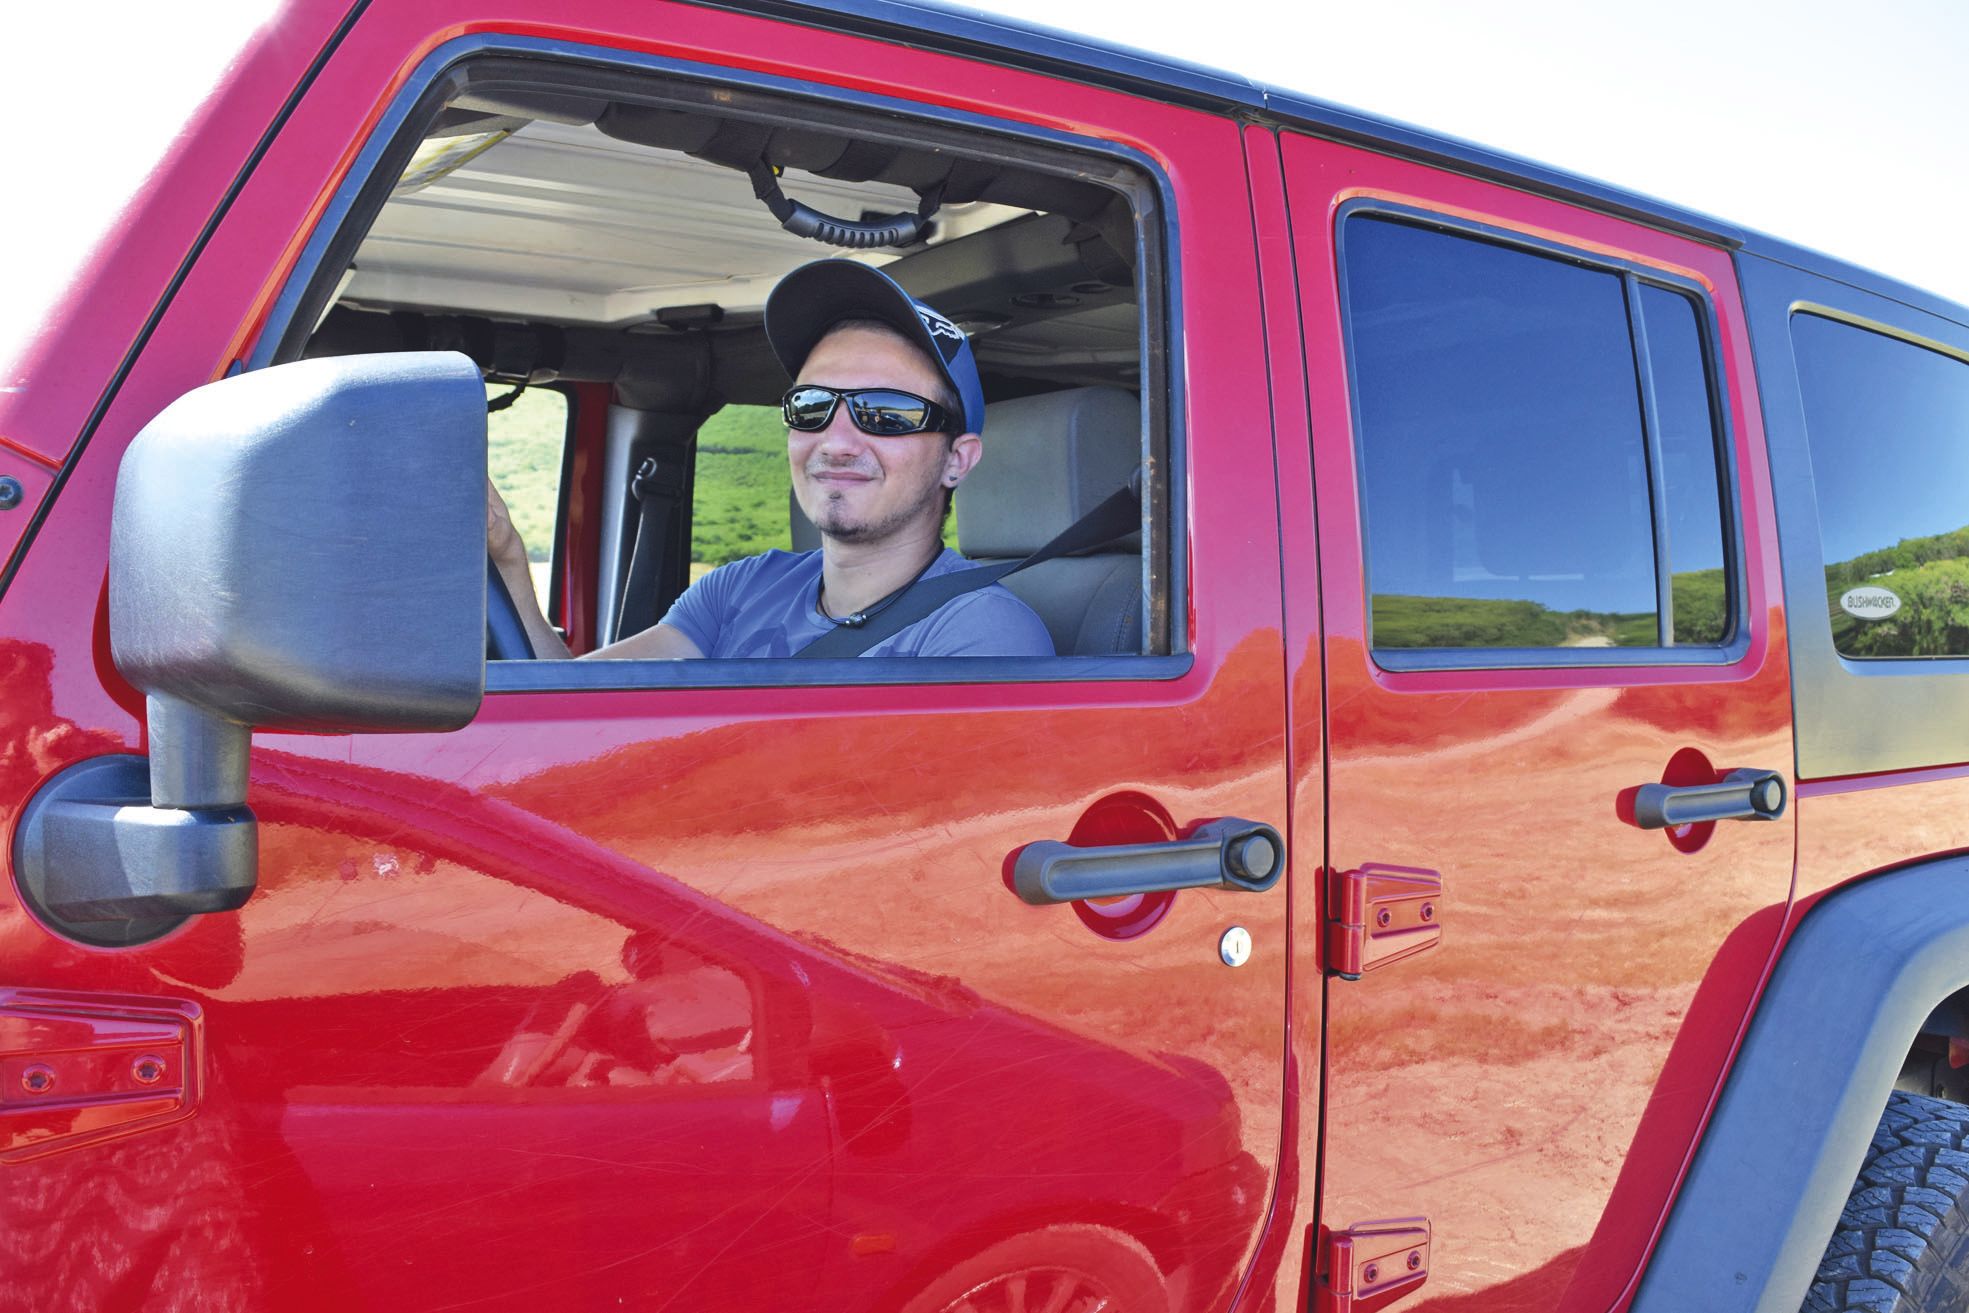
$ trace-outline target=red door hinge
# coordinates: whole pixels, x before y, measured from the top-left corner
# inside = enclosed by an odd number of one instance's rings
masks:
[[[1439,872],[1366,863],[1356,870],[1332,873],[1328,889],[1327,970],[1348,980],[1358,979],[1364,973],[1413,956],[1436,946],[1442,939],[1443,880]]]
[[[193,1114],[200,1096],[202,1012],[196,1004],[187,1001],[0,988],[0,1163],[16,1162],[164,1126]]]
[[[1430,1261],[1431,1229],[1427,1218],[1416,1217],[1363,1223],[1326,1235],[1316,1302],[1317,1313],[1365,1313],[1382,1308],[1419,1289],[1426,1280]]]

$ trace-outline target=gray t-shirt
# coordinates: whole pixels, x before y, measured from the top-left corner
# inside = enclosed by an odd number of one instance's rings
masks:
[[[792,554],[776,549],[717,568],[691,585],[661,621],[681,631],[709,658],[787,657],[836,626],[816,609],[823,560],[820,550]],[[962,595],[869,649],[866,656],[1052,656],[1055,652],[1048,632],[1039,616],[1002,585],[993,584]],[[967,559],[946,547],[924,573],[926,578],[971,568]]]

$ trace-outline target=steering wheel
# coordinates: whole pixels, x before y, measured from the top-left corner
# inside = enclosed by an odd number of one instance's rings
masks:
[[[487,655],[491,660],[533,660],[536,656],[529,640],[520,613],[497,568],[488,555],[486,595],[487,635]]]

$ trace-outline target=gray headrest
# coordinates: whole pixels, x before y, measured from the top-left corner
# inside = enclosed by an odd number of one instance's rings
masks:
[[[1024,557],[1040,547],[1129,481],[1141,461],[1142,439],[1140,408],[1134,394],[1115,387],[1085,387],[990,404],[982,459],[956,491],[956,511],[960,551],[973,558]]]

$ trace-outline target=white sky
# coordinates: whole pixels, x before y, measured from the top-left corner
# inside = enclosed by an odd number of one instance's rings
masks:
[[[1270,0],[1218,0],[1172,7],[1160,18],[1138,0],[990,0],[978,7],[1168,52],[1278,86],[1463,138],[1606,181],[1827,252],[1969,304],[1969,4],[1962,0],[1788,0],[1660,0],[1612,4],[1581,0],[1357,0],[1289,5]]]
[[[980,7],[1151,48],[1588,174],[1825,251],[1969,303],[1969,0],[1791,0],[1650,0],[1645,4],[1598,5],[1589,0],[1351,0],[1347,3],[1211,0],[1204,4],[1152,5],[1139,0],[992,0]],[[0,242],[0,362],[53,299],[93,239],[257,23],[271,10],[271,0],[202,0],[194,7],[114,0],[85,6],[17,5],[0,52],[0,111],[9,125]]]

